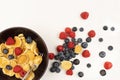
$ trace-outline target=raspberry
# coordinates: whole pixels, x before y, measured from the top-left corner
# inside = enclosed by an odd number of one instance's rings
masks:
[[[66,27],[65,30],[65,32],[69,34],[72,30],[70,29],[72,28]]]
[[[89,17],[89,13],[87,12],[83,12],[80,14],[81,18],[85,20],[86,19]]]
[[[58,53],[59,52],[63,51],[63,46],[62,45],[58,45],[57,48]]]
[[[73,75],[73,71],[70,69],[71,70],[67,70],[66,73],[68,75]]]
[[[59,35],[59,38],[62,39],[66,39],[67,38],[67,34],[65,32],[61,32]]]
[[[25,76],[27,72],[25,70],[21,70],[19,74],[20,74],[21,77],[24,77]]]
[[[108,70],[109,69],[113,67],[111,66],[113,66],[111,62],[107,61],[104,63],[104,68]]]
[[[76,35],[75,32],[71,31],[73,32],[70,32],[69,37],[74,38],[75,38]]]
[[[6,39],[6,43],[7,45],[11,45],[15,44],[15,42],[13,38],[12,37],[8,37],[7,41]]]
[[[69,42],[68,44],[68,48],[72,48],[70,49],[74,48],[75,45],[74,42]]]
[[[55,56],[54,53],[50,53],[48,54],[49,58],[50,59],[52,59],[50,60],[54,59]]]
[[[84,50],[82,54],[82,56],[86,58],[90,57],[90,52],[88,50]]]
[[[92,38],[93,36],[94,38],[96,34],[94,30],[90,30],[88,33],[88,36]]]
[[[13,68],[13,72],[18,73],[22,71],[23,70],[21,66],[17,65]]]
[[[20,47],[16,47],[15,49],[15,53],[17,57],[18,56],[22,53],[22,49]]]

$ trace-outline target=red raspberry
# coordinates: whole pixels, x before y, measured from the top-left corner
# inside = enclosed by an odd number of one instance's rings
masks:
[[[93,36],[94,38],[96,34],[94,30],[90,30],[88,33],[88,36],[92,38]]]
[[[69,33],[69,35],[71,38],[75,38],[76,35],[75,32],[74,33],[73,31]]]
[[[7,46],[8,45],[12,45],[15,44],[15,40],[11,37],[8,37],[6,41]]]
[[[70,29],[72,28],[66,27],[65,30],[65,32],[69,34],[72,30]]]
[[[104,68],[108,70],[109,69],[113,67],[111,66],[113,66],[111,62],[108,61],[104,63]]]
[[[71,70],[67,70],[66,73],[68,75],[73,75],[73,71],[70,69]]]
[[[15,50],[16,57],[17,56],[19,56],[22,52],[23,51],[20,47],[16,47]]]
[[[13,72],[18,73],[22,71],[23,70],[21,66],[17,65],[13,68]]]
[[[82,56],[86,58],[90,57],[90,52],[88,50],[84,50],[82,53]]]
[[[75,45],[74,42],[69,42],[68,44],[68,48],[72,48],[70,49],[74,48]]]
[[[24,77],[25,76],[27,72],[25,70],[21,70],[19,74],[20,74],[21,77]]]
[[[54,55],[55,57],[54,53],[50,53],[48,54],[49,58],[50,59],[52,59],[50,60],[54,59]]]
[[[62,50],[64,49],[62,45],[58,45],[56,49],[57,49],[58,52],[64,51]]]
[[[67,34],[65,32],[61,32],[59,35],[59,38],[62,39],[66,39],[67,38]]]
[[[83,12],[80,14],[81,18],[85,20],[86,19],[89,17],[89,13],[87,12]]]

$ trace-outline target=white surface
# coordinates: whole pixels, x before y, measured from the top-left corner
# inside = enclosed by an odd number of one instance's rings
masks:
[[[71,26],[69,27],[75,26],[79,27],[81,26],[85,28],[85,32],[81,33],[77,33],[82,37],[85,38],[88,30],[92,29],[96,30],[97,34],[97,35],[90,44],[88,48],[91,52],[92,54],[90,58],[86,59],[85,59],[80,56],[76,56],[81,60],[81,64],[78,66],[76,66],[76,69],[73,76],[67,76],[65,75],[65,71],[62,70],[60,74],[52,73],[49,72],[49,67],[52,65],[50,64],[54,61],[49,61],[49,65],[47,70],[45,74],[42,78],[41,80],[92,80],[119,80],[120,78],[119,73],[120,75],[120,62],[119,64],[120,58],[120,30],[120,15],[119,17],[120,11],[120,0],[0,0],[0,31],[1,31],[9,27],[20,26],[27,27],[32,29],[35,31],[40,34],[45,41],[50,52],[55,52],[55,48],[58,44],[62,43],[62,41],[58,39],[58,36],[59,32],[63,31],[66,26]],[[103,77],[102,78],[99,74],[99,70],[104,68],[103,67],[103,62],[107,60],[107,61],[111,61],[113,63],[113,67],[111,70],[107,71],[107,76]],[[83,11],[87,11],[91,14],[87,20],[82,20],[79,16],[79,14]],[[116,31],[112,32],[109,30],[106,32],[103,31],[101,27],[107,24],[110,28],[112,26],[116,27]],[[98,58],[98,52],[102,50],[104,50],[107,52],[107,56],[103,59]],[[77,75],[78,70],[79,71],[83,71],[85,75],[83,78],[79,78]],[[110,52],[107,50],[107,46],[110,44],[114,46],[114,51]],[[97,41],[98,37],[103,37],[104,39],[104,43],[98,43]],[[86,68],[86,63],[88,63],[89,62],[93,65],[91,69]]]

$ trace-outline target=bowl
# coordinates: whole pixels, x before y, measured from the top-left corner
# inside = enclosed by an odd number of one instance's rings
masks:
[[[33,80],[40,80],[40,79],[43,75],[45,72],[48,65],[48,53],[47,55],[48,51],[46,45],[43,39],[34,31],[30,29],[22,27],[11,27],[13,28],[9,28],[5,30],[0,33],[0,44],[5,42],[7,38],[11,36],[12,37],[16,36],[21,33],[23,33],[25,37],[30,36],[31,36],[34,41],[35,39],[35,41],[37,44],[37,46],[40,52],[43,53],[43,61],[42,62],[37,69],[37,70],[34,71],[35,75],[35,76]],[[15,76],[11,77],[7,76],[8,75],[3,74],[2,69],[0,69],[0,79],[3,80],[22,80],[20,79],[15,78]]]

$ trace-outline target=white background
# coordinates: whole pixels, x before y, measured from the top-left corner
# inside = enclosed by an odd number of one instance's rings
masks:
[[[0,31],[1,31],[7,28],[12,27],[18,26],[27,27],[34,30],[35,31],[44,39],[47,45],[49,52],[56,52],[55,48],[57,45],[62,43],[62,41],[58,39],[58,36],[59,32],[63,31],[65,27],[69,26],[70,27],[77,26],[78,28],[83,26],[86,30],[82,33],[78,32],[78,38],[79,36],[85,39],[87,36],[87,32],[92,29],[96,30],[97,35],[89,45],[88,49],[89,49],[91,53],[91,57],[87,59],[84,59],[81,55],[77,56],[81,61],[80,65],[76,66],[76,68],[73,76],[67,76],[65,75],[65,71],[63,70],[58,74],[49,72],[49,69],[53,61],[49,61],[49,65],[47,70],[43,77],[42,76],[41,80],[89,80],[119,80],[120,78],[119,73],[120,75],[120,24],[120,0],[0,0]],[[99,69],[103,69],[103,65],[105,61],[110,61],[114,64],[112,69],[107,71],[107,75],[105,77],[101,77],[99,74]],[[88,11],[90,15],[88,19],[86,20],[82,20],[79,16],[82,11]],[[111,32],[110,29],[107,31],[106,32],[102,30],[103,25],[108,25],[109,28],[113,26],[117,29],[113,32]],[[106,51],[107,55],[104,59],[99,58],[98,53],[102,50]],[[79,78],[77,75],[78,70],[79,71],[83,71],[85,76],[83,78]],[[114,46],[114,50],[110,52],[110,51],[106,50],[108,45],[112,45]],[[104,38],[104,42],[102,43],[98,43],[98,39],[99,37],[103,37]],[[89,69],[85,66],[88,62],[92,64],[92,67]]]

